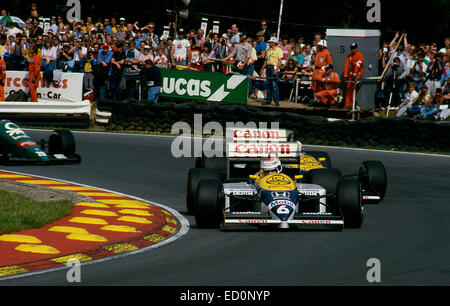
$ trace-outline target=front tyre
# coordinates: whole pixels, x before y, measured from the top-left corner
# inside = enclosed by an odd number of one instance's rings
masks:
[[[384,198],[386,193],[387,185],[387,175],[385,167],[382,162],[378,161],[366,161],[362,163],[360,168],[359,173],[360,178],[363,189],[374,192],[380,196],[380,203]]]
[[[203,180],[214,180],[221,181],[222,177],[221,173],[217,171],[208,169],[203,169],[190,169],[188,173],[187,182],[186,205],[188,215],[193,215],[195,212],[195,201],[199,182]]]
[[[223,219],[223,209],[224,207],[221,195],[222,185],[220,181],[214,180],[202,180],[198,185],[196,198],[195,205],[195,217],[196,223],[199,228],[206,229],[218,229]]]
[[[76,147],[75,140],[71,131],[69,130],[56,130],[52,132],[49,138],[48,145],[48,150],[50,154],[63,154],[69,156],[75,154]]]
[[[360,179],[351,178],[347,179],[343,179],[338,183],[337,192],[336,196],[338,205],[344,219],[344,226],[347,228],[359,228],[362,226],[364,217],[364,211],[363,207],[362,198],[361,184],[359,180]]]

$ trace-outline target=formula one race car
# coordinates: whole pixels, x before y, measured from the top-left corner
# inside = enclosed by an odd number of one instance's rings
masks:
[[[235,224],[256,225],[275,225],[284,229],[292,226],[303,227],[314,227],[338,229],[362,226],[364,216],[362,186],[372,184],[378,189],[383,182],[375,180],[382,174],[376,172],[382,164],[378,162],[365,162],[358,174],[343,176],[338,169],[326,168],[317,160],[321,167],[304,172],[302,163],[303,145],[299,142],[269,143],[251,142],[226,142],[227,156],[223,158],[203,158],[196,161],[197,167],[189,171],[187,189],[187,213],[195,214],[196,224],[201,228],[218,228],[221,224],[226,228]],[[266,173],[264,163],[270,164],[270,160],[275,160],[276,166],[271,172]]]
[[[63,164],[80,163],[81,159],[80,155],[75,153],[76,146],[73,134],[68,130],[54,130],[50,136],[48,141],[42,140],[37,143],[32,140],[18,125],[8,120],[0,120],[0,165],[15,164]]]
[[[332,161],[328,153],[321,151],[305,151],[301,145],[300,152],[300,163],[283,164],[284,169],[299,169],[300,174],[304,176],[302,182],[313,184],[324,184],[328,189],[335,190],[334,186],[335,178],[329,177],[343,177],[341,171],[333,168]],[[287,143],[297,142],[298,139],[293,131],[285,130],[238,129],[231,129],[227,131],[227,139],[225,151],[228,151],[230,145],[241,151],[246,150],[253,152],[257,151],[266,140],[269,143],[281,143],[280,148],[282,150],[288,148]],[[378,203],[382,202],[385,196],[387,187],[387,174],[384,165],[379,161],[366,161],[361,164],[358,175],[362,185],[363,202],[368,203]],[[228,170],[228,161],[227,157],[214,157],[212,158],[200,157],[196,159],[195,168],[200,168],[216,170],[225,174]],[[189,196],[195,192],[192,185],[188,193],[188,211],[192,213],[193,202]],[[255,162],[251,163],[249,159],[245,159],[248,162],[247,167],[255,166]]]

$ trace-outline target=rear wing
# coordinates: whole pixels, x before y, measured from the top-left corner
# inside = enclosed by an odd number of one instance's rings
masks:
[[[300,142],[295,142],[294,132],[289,130],[277,129],[256,129],[236,128],[226,129],[226,157],[234,159],[241,159],[245,158],[256,159],[267,158],[270,152],[277,152],[279,159],[287,158],[291,159],[300,157],[302,146]]]
[[[241,128],[228,128],[226,131],[226,139],[227,143],[238,142],[289,142],[294,141],[295,136],[294,132],[290,130],[276,129],[263,129]]]
[[[272,151],[278,153],[278,156],[281,160],[286,158],[291,159],[299,158],[301,151],[302,143],[275,143],[253,142],[248,143],[226,143],[227,155],[228,158],[232,158],[245,159],[245,158],[256,159],[267,158]]]
[[[288,130],[270,129],[241,129],[227,129],[227,135],[225,145],[227,161],[227,178],[246,178],[250,174],[255,174],[260,168],[260,164],[261,160],[268,158],[271,152],[276,152],[283,165],[292,164],[300,164],[300,159],[302,151],[302,144],[295,141],[294,133]],[[299,174],[299,168],[292,170],[294,175]]]

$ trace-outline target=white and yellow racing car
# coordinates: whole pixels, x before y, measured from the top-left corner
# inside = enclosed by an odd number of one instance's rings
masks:
[[[363,163],[359,172],[354,175],[343,176],[340,170],[332,168],[328,154],[316,151],[313,156],[304,152],[302,144],[292,138],[288,131],[280,131],[279,138],[282,142],[263,142],[250,138],[238,141],[232,139],[226,143],[226,157],[206,158],[197,159],[195,168],[189,170],[187,186],[187,212],[195,215],[198,227],[215,228],[239,224],[252,225],[275,225],[281,228],[298,227],[314,227],[340,229],[347,227],[361,227],[364,216],[363,202],[376,193],[379,200],[383,199],[386,188],[386,173],[381,161],[368,161]],[[276,154],[281,170],[270,173],[264,173],[262,168],[263,162],[269,158],[271,153]]]

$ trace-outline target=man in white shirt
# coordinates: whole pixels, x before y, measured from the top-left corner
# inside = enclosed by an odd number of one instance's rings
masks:
[[[48,29],[47,28],[47,33],[50,29],[55,35],[57,33],[58,29],[57,21],[55,16],[52,16],[50,21],[50,25]]]
[[[425,53],[419,53],[418,58],[418,59],[414,64],[410,71],[410,76],[411,74],[412,79],[418,90],[420,90],[423,86],[425,84],[425,80],[427,75],[427,70],[428,66],[427,65],[424,61],[425,57]]]
[[[178,38],[174,39],[173,42],[173,47],[171,50],[172,66],[174,67],[178,65],[182,65],[185,66],[191,59],[191,48],[190,44],[188,40],[184,38],[184,33],[182,29],[180,29],[178,34]]]
[[[311,66],[312,62],[312,46],[309,44],[308,43],[305,47],[303,55],[304,59],[303,67],[307,67]]]
[[[230,58],[234,58],[236,62],[235,64],[237,67],[238,71],[234,71],[244,74],[247,74],[248,64],[249,61],[252,55],[252,46],[248,43],[248,39],[244,34],[241,38],[240,44],[235,45],[235,46],[233,50],[230,55],[225,58],[224,61],[226,61],[230,59]]]
[[[410,83],[408,88],[408,92],[405,94],[405,98],[399,106],[399,108],[397,112],[396,117],[399,118],[403,116],[407,113],[407,111],[412,105],[415,100],[418,96],[418,92],[415,90],[415,86],[414,83]]]
[[[405,69],[406,67],[407,57],[408,53],[404,51],[404,50],[403,46],[399,46],[399,48],[398,48],[395,56],[394,57],[394,58],[398,57],[400,60],[402,68]]]
[[[231,27],[232,32],[231,43],[233,45],[240,43],[240,37],[241,33],[239,33],[239,29],[237,25],[238,24],[233,24]]]

